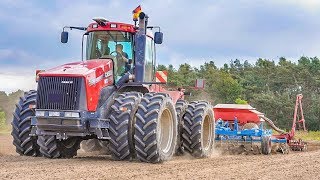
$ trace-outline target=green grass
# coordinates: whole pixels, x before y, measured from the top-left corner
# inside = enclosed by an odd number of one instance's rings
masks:
[[[320,141],[320,131],[310,131],[306,132],[302,131],[296,131],[295,136],[296,139],[300,139],[299,138],[303,140],[307,140]]]
[[[320,141],[320,131],[296,131],[295,134],[295,139],[300,139],[308,141]],[[276,131],[273,131],[273,135],[278,135],[280,134]]]
[[[9,125],[5,125],[7,126],[1,126],[0,131],[0,135],[6,134],[10,134],[11,130],[11,126]]]

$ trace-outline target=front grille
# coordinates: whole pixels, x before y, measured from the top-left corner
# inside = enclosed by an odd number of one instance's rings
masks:
[[[79,109],[81,85],[83,78],[79,77],[40,77],[38,84],[37,101],[37,109],[47,109],[68,110],[77,110]]]

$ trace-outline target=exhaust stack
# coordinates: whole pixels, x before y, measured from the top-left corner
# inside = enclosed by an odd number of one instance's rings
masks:
[[[135,12],[140,14],[139,15],[138,18],[139,16],[138,32],[136,33],[135,40],[136,44],[135,49],[135,68],[134,72],[135,76],[135,82],[144,82],[145,72],[145,59],[146,39],[146,31],[147,27],[148,17],[144,12]]]

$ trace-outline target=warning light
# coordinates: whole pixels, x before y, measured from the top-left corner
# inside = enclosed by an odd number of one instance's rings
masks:
[[[126,31],[128,31],[132,29],[132,26],[128,25],[120,25],[120,28]]]
[[[142,12],[142,9],[140,5],[138,7],[134,9],[132,13],[133,13],[133,21],[137,21],[140,13]]]

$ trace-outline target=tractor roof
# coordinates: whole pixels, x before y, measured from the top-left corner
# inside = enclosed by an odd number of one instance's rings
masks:
[[[114,22],[108,22],[103,26],[102,26],[97,23],[93,23],[89,24],[88,29],[87,27],[87,32],[100,31],[120,31],[132,33],[136,33],[137,31],[134,26],[134,25],[124,23]],[[152,30],[148,29],[146,31],[147,36],[151,37],[153,39],[154,37],[154,33],[153,35]]]
[[[97,23],[93,23],[89,24],[88,29],[87,27],[87,32],[98,31],[122,31],[127,32],[134,33],[136,32],[136,28],[135,30],[134,25],[124,23],[114,22],[108,22],[104,25],[102,26]]]

